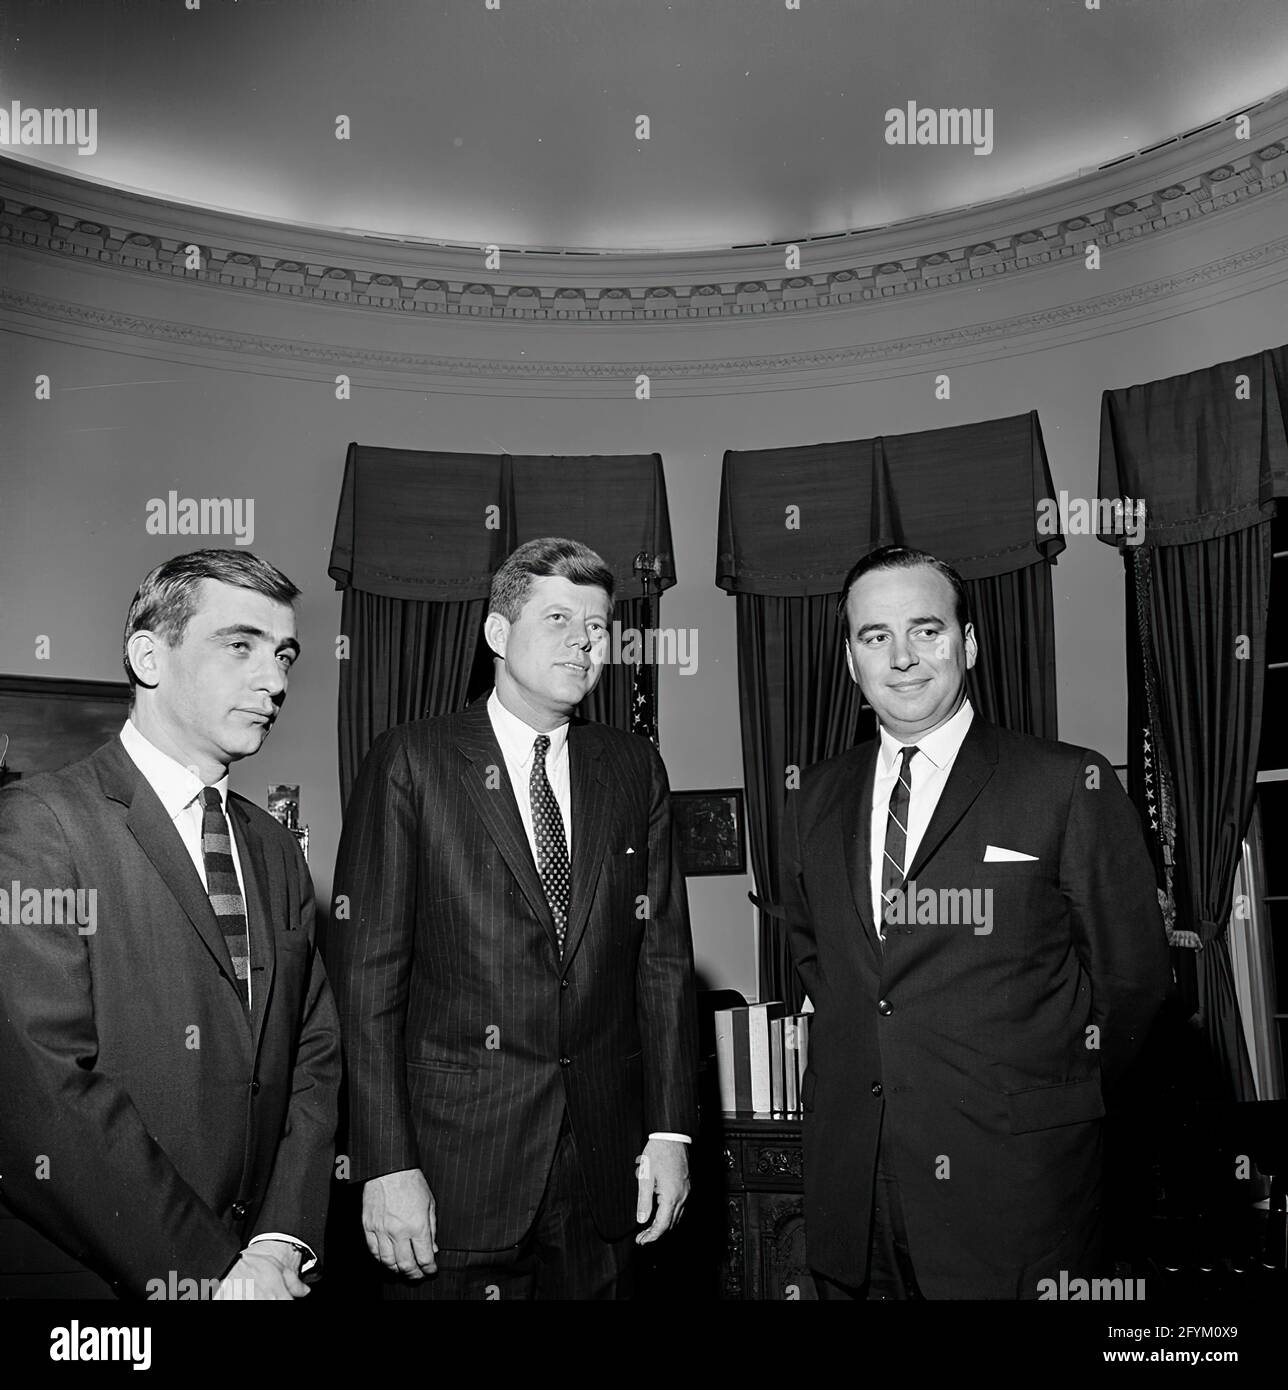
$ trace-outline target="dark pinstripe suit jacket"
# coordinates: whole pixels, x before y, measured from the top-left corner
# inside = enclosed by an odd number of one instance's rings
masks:
[[[338,903],[325,950],[340,1009],[349,1088],[351,1176],[355,1181],[420,1166],[437,1200],[439,1243],[448,1249],[498,1249],[520,1241],[537,1210],[566,1106],[576,1137],[597,1226],[606,1239],[634,1229],[635,1161],[650,1131],[696,1132],[694,980],[685,888],[672,847],[668,784],[662,762],[648,740],[575,718],[569,732],[572,835],[570,911],[563,957],[486,704],[481,700],[462,713],[398,726],[379,737],[364,764],[347,810],[334,883]]]

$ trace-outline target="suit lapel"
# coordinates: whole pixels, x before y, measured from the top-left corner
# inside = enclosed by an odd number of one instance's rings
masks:
[[[240,802],[230,795],[227,799],[230,825],[236,841],[242,872],[249,942],[251,974],[251,1024],[256,1045],[259,1041],[274,983],[276,960],[271,912],[273,896],[262,839],[251,832],[249,818]]]
[[[915,880],[921,869],[967,812],[993,774],[997,761],[997,740],[995,730],[976,714],[962,743],[931,820],[921,840],[906,876],[907,880]]]
[[[208,895],[177,830],[151,786],[117,739],[106,746],[103,784],[106,795],[128,806],[125,824],[199,935],[231,987],[237,988],[229,952]]]
[[[862,923],[867,942],[874,955],[879,957],[881,953],[872,913],[870,877],[871,867],[870,832],[876,762],[881,742],[877,738],[864,750],[857,768],[857,793],[844,796],[842,825],[845,860],[854,905]]]
[[[526,897],[546,929],[557,952],[557,933],[516,802],[517,790],[511,786],[506,765],[483,700],[475,703],[462,713],[456,744],[466,761],[461,773],[463,787]]]
[[[570,906],[563,954],[565,962],[572,957],[584,933],[596,886],[608,846],[609,810],[611,795],[603,742],[592,724],[574,719],[569,730],[568,741],[571,817],[573,832],[571,860]]]

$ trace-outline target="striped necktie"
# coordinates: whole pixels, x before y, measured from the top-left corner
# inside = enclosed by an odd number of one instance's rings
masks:
[[[245,904],[236,874],[229,827],[218,790],[208,785],[200,794],[202,809],[202,851],[210,900],[228,948],[244,1007],[250,1009],[249,976],[249,943]]]
[[[538,734],[534,742],[534,754],[530,782],[531,807],[537,851],[538,870],[556,928],[560,953],[563,952],[568,915],[570,887],[568,851],[563,818],[547,776],[546,754],[551,742],[547,735]]]
[[[892,896],[904,884],[908,818],[911,789],[910,767],[912,759],[919,750],[916,746],[904,746],[901,751],[901,761],[897,778],[889,799],[881,883],[882,905],[882,922],[878,928],[878,936],[884,942]]]

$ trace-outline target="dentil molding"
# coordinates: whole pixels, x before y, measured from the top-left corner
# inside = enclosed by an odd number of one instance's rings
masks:
[[[370,375],[385,384],[400,375],[415,383],[436,379],[548,383],[552,380],[621,383],[642,371],[654,379],[711,384],[712,379],[773,379],[800,372],[847,372],[884,368],[896,361],[930,355],[942,363],[949,354],[996,345],[1000,355],[1018,350],[1016,341],[1046,332],[1070,335],[1101,316],[1143,310],[1179,295],[1197,293],[1261,271],[1273,274],[1288,264],[1287,236],[1201,265],[1101,295],[1009,317],[869,343],[780,353],[686,360],[562,361],[443,356],[279,338],[160,319],[66,301],[0,286],[0,322],[31,320],[41,334],[102,346],[113,334],[143,342],[149,355],[205,357],[215,353],[243,356],[310,379],[336,372]]]
[[[372,313],[459,316],[482,322],[552,324],[706,323],[768,315],[818,313],[946,289],[1078,260],[1093,241],[1104,251],[1282,194],[1288,187],[1288,96],[1287,92],[1260,104],[1248,117],[1255,138],[1240,141],[1233,118],[1061,185],[975,208],[878,229],[798,242],[800,271],[784,271],[788,243],[711,252],[658,254],[560,253],[499,249],[499,269],[487,272],[483,248],[435,245],[268,223],[125,192],[10,159],[0,159],[0,255],[7,248],[128,273],[191,282],[231,292],[284,297]],[[19,259],[10,256],[5,279],[14,286]]]

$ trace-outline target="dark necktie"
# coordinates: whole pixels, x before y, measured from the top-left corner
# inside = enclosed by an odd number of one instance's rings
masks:
[[[229,828],[217,789],[208,785],[199,796],[202,806],[202,851],[207,881],[207,889],[215,915],[226,942],[244,1006],[249,1010],[249,944],[245,905],[236,874]]]
[[[913,757],[920,750],[915,746],[903,746],[897,778],[889,799],[881,881],[882,907],[882,922],[878,929],[878,937],[884,941],[892,894],[904,884],[907,841],[907,829],[911,787],[910,765]]]
[[[546,754],[550,744],[549,736],[541,734],[535,738],[533,763],[530,779],[531,808],[537,851],[537,864],[540,877],[554,921],[561,955],[564,947],[569,901],[569,861],[563,817],[547,777]]]

